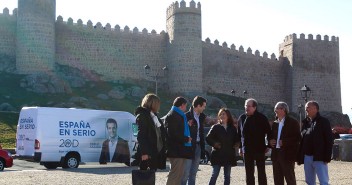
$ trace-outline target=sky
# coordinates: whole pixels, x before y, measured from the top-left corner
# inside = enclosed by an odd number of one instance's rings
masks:
[[[200,2],[202,11],[202,41],[209,37],[212,43],[217,39],[221,45],[225,41],[229,46],[234,43],[238,49],[241,44],[246,50],[250,46],[252,51],[259,50],[261,54],[265,51],[270,55],[273,53],[277,56],[279,55],[279,44],[283,42],[285,36],[294,33],[298,35],[304,33],[308,38],[308,34],[313,34],[314,38],[318,34],[322,35],[322,39],[324,35],[339,37],[340,49],[340,63],[342,102],[343,113],[352,116],[352,89],[351,82],[347,82],[352,79],[352,62],[348,55],[351,51],[352,39],[352,26],[351,22],[352,14],[352,1],[348,0],[245,0],[195,0],[196,3]],[[166,29],[166,10],[169,5],[176,1],[170,0],[102,0],[97,1],[91,0],[56,0],[56,16],[61,15],[65,21],[71,17],[75,23],[80,18],[85,25],[90,19],[94,26],[98,21],[104,26],[109,22],[113,28],[117,23],[122,28],[127,25],[131,31],[135,26],[141,31],[144,27],[150,32],[154,29],[158,33]],[[13,9],[17,7],[17,0],[0,0],[0,13],[5,7],[9,8],[11,15]],[[186,0],[188,7],[190,0]]]

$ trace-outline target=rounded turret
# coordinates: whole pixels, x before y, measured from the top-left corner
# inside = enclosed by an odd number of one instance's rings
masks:
[[[167,30],[169,40],[167,64],[169,68],[168,82],[170,91],[175,93],[180,92],[202,92],[202,70],[203,72],[202,63],[202,55],[201,10],[200,2],[197,4],[192,0],[188,7],[184,0],[179,3],[177,1],[169,6],[167,10],[166,20]],[[181,74],[188,74],[186,75],[179,75]]]
[[[17,32],[16,55],[16,69],[19,74],[30,74],[50,71],[54,69],[55,57],[55,34],[56,0],[18,0]]]

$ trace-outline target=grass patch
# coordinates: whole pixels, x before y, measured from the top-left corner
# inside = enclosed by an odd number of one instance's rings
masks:
[[[1,144],[3,148],[15,148],[16,139],[16,135],[17,123],[19,114],[17,113],[0,112],[0,144]]]

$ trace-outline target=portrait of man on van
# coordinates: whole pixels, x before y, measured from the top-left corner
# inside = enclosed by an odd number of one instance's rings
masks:
[[[108,162],[117,162],[121,163],[130,162],[130,154],[129,150],[128,141],[125,140],[117,136],[118,123],[117,123],[115,119],[109,118],[106,122],[106,128],[108,135],[108,139],[107,139],[103,142],[102,147],[101,154],[99,160],[100,164],[105,164]]]

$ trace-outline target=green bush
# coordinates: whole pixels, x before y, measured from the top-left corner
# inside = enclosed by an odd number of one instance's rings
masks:
[[[15,148],[16,138],[16,131],[18,118],[19,114],[18,113],[6,112],[0,112],[0,143],[3,148]]]

